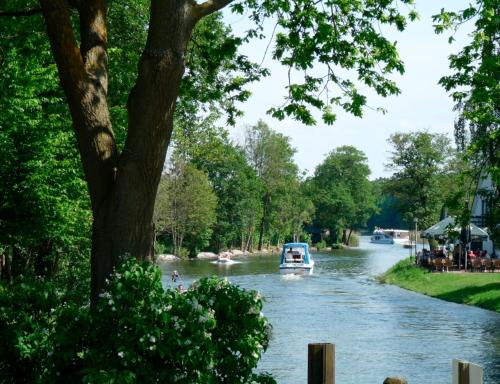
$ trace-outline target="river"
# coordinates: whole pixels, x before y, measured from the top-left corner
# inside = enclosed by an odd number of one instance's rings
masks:
[[[410,252],[399,245],[386,245],[370,244],[364,236],[358,249],[341,250],[328,254],[314,254],[315,268],[312,276],[283,276],[278,273],[278,255],[237,257],[234,265],[219,265],[207,260],[177,261],[163,264],[165,285],[170,285],[169,273],[174,269],[179,271],[182,283],[186,286],[199,277],[213,275],[226,276],[232,282],[244,288],[259,290],[265,298],[264,313],[273,327],[273,336],[269,347],[259,364],[259,370],[270,372],[279,384],[304,384],[307,380],[307,344],[315,342],[333,342],[336,349],[336,379],[338,383],[381,384],[386,376],[405,376],[411,384],[451,383],[451,358],[459,358],[483,365],[485,372],[485,384],[500,384],[500,314],[473,307],[446,302],[377,282],[376,277]]]

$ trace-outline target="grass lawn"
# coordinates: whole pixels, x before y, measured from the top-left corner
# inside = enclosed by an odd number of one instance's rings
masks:
[[[396,285],[406,289],[422,293],[429,296],[434,297],[453,302],[477,306],[500,313],[500,272],[490,273],[486,272],[480,273],[462,273],[430,272],[426,269],[415,266],[408,258],[396,264],[379,278],[382,282]]]

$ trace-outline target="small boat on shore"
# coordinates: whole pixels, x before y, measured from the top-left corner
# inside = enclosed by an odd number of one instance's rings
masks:
[[[279,268],[281,273],[311,273],[313,269],[314,265],[314,261],[311,256],[309,252],[308,243],[285,243],[281,253],[280,264]]]
[[[221,264],[227,264],[235,262],[231,259],[231,254],[227,252],[224,253],[220,254],[217,259],[217,262]]]

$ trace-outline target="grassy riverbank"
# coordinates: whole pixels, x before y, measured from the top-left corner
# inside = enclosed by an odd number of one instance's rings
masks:
[[[434,273],[430,272],[425,269],[417,267],[407,259],[396,264],[379,278],[382,282],[396,285],[406,289],[418,292],[430,296],[453,302],[477,306],[500,313],[500,273]]]

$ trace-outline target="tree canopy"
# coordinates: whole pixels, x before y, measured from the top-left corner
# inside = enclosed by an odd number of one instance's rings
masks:
[[[270,110],[275,117],[292,116],[307,124],[315,123],[310,107],[321,110],[325,122],[334,122],[334,112],[329,108],[335,104],[359,117],[366,102],[357,85],[369,86],[383,96],[398,93],[397,87],[387,76],[392,72],[403,72],[403,66],[393,43],[386,39],[376,27],[379,22],[403,30],[408,20],[416,17],[411,0],[362,1],[328,0],[313,3],[303,0],[238,0],[212,0],[200,3],[188,0],[139,0],[128,3],[94,0],[90,1],[40,0],[40,9],[32,0],[15,1],[2,6],[1,17],[25,16],[44,20],[51,51],[68,105],[90,198],[93,218],[92,229],[92,294],[94,299],[102,288],[106,277],[124,254],[131,254],[140,259],[151,259],[154,227],[152,221],[155,197],[172,131],[176,108],[192,112],[211,105],[222,105],[231,119],[237,112],[232,101],[246,99],[245,84],[267,73],[251,63],[236,50],[247,39],[263,36],[263,20],[272,18],[276,23],[273,57],[289,69],[288,95],[284,105]],[[233,37],[215,13],[228,5],[234,13],[247,15],[256,24],[245,36]],[[342,74],[346,71],[356,74],[357,82],[349,80]]]
[[[320,227],[330,230],[332,241],[337,242],[338,232],[343,231],[343,241],[347,243],[346,229],[352,230],[366,225],[368,219],[376,208],[376,203],[371,184],[368,179],[370,172],[365,154],[361,151],[351,146],[342,146],[332,151],[321,164],[316,167],[311,187],[312,198],[316,207],[316,222]]]
[[[500,184],[500,110],[500,62],[499,53],[500,47],[499,24],[500,20],[498,0],[477,0],[471,2],[468,7],[458,12],[450,12],[442,9],[440,14],[433,16],[436,33],[442,33],[448,29],[456,30],[464,23],[473,22],[475,27],[470,36],[470,41],[464,46],[460,52],[449,57],[450,68],[455,72],[450,75],[442,77],[439,83],[448,91],[452,91],[451,96],[456,104],[455,108],[458,113],[458,117],[455,124],[456,143],[461,150],[467,149],[469,161],[486,169],[491,175],[496,184]],[[450,42],[455,39],[451,35]]]
[[[400,211],[408,226],[412,227],[413,219],[417,219],[422,227],[426,228],[438,221],[446,192],[443,187],[448,183],[443,183],[446,177],[445,170],[451,155],[450,139],[443,135],[422,131],[413,133],[396,133],[390,136],[389,140],[393,149],[388,165],[389,169],[394,170],[394,174],[384,187],[395,197],[398,211]]]
[[[442,9],[440,14],[434,16],[436,33],[442,33],[449,29],[456,31],[463,23],[474,23],[474,28],[467,43],[460,52],[449,57],[450,68],[454,71],[451,75],[442,77],[440,83],[452,96],[458,116],[455,122],[455,140],[459,150],[464,151],[470,168],[475,174],[476,184],[482,178],[491,177],[493,187],[486,191],[476,191],[475,186],[472,193],[481,193],[488,203],[486,224],[490,229],[492,237],[498,241],[500,237],[500,160],[500,39],[499,25],[500,21],[498,0],[475,0],[470,3],[468,7],[458,12],[450,12]],[[453,42],[453,35],[448,39]]]

